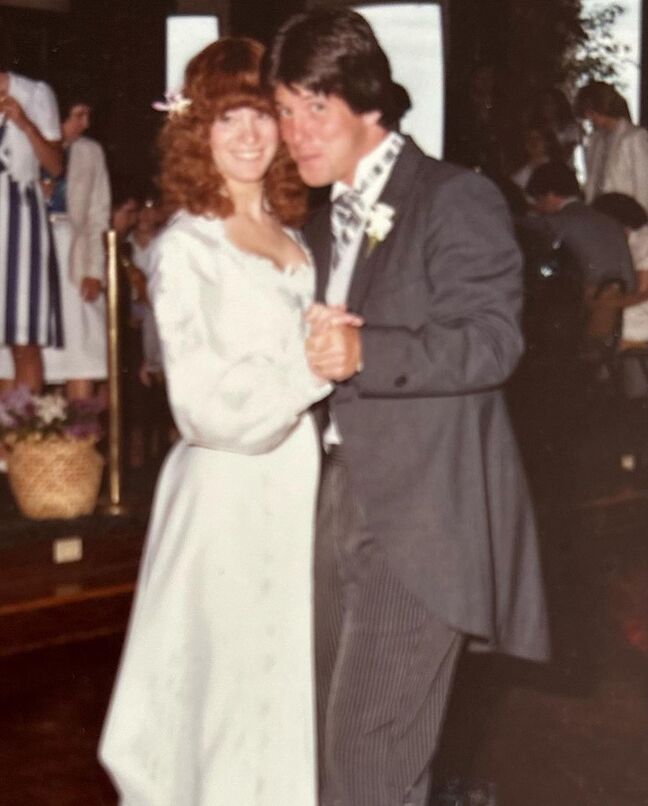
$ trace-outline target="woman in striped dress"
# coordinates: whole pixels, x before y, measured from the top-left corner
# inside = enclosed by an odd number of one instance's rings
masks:
[[[48,85],[10,72],[2,72],[0,63],[0,343],[10,346],[14,364],[14,385],[26,385],[36,392],[41,389],[43,377],[41,348],[48,345],[61,345],[63,337],[61,325],[58,272],[41,191],[38,180],[41,167],[56,177],[62,170],[61,134],[58,111],[54,96]]]

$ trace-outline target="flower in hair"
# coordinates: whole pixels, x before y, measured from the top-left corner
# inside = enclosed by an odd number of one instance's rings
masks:
[[[155,110],[165,112],[171,117],[183,115],[191,105],[192,101],[183,95],[181,90],[167,90],[165,93],[165,100],[153,102],[152,106]]]

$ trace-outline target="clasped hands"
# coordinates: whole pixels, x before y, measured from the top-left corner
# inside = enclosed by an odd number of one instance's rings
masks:
[[[347,311],[345,305],[327,305],[315,303],[306,311],[305,320],[310,329],[305,345],[307,361],[312,372],[322,379],[339,382],[347,379],[359,371],[362,363],[362,346],[359,330],[364,323],[362,317]]]

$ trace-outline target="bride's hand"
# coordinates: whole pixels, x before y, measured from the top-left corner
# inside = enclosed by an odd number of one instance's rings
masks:
[[[327,305],[320,303],[313,303],[305,313],[305,321],[309,326],[311,335],[316,335],[321,333],[332,327],[347,325],[355,327],[361,327],[364,323],[363,318],[355,314],[348,312],[345,304],[335,305]]]

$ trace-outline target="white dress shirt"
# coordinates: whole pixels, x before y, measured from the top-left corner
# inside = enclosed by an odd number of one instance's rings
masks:
[[[346,304],[354,270],[366,228],[362,226],[357,231],[352,239],[340,254],[336,269],[330,272],[325,297],[326,303],[330,305]],[[404,139],[395,132],[391,132],[370,152],[359,161],[355,171],[353,188],[341,181],[335,182],[331,190],[331,200],[333,204],[338,197],[352,189],[357,190],[371,173],[375,166],[381,162],[389,148],[398,143],[399,150]],[[361,195],[367,212],[378,201],[394,167],[395,160],[370,184]],[[343,442],[332,412],[330,412],[330,423],[324,434],[324,446],[339,445]]]

